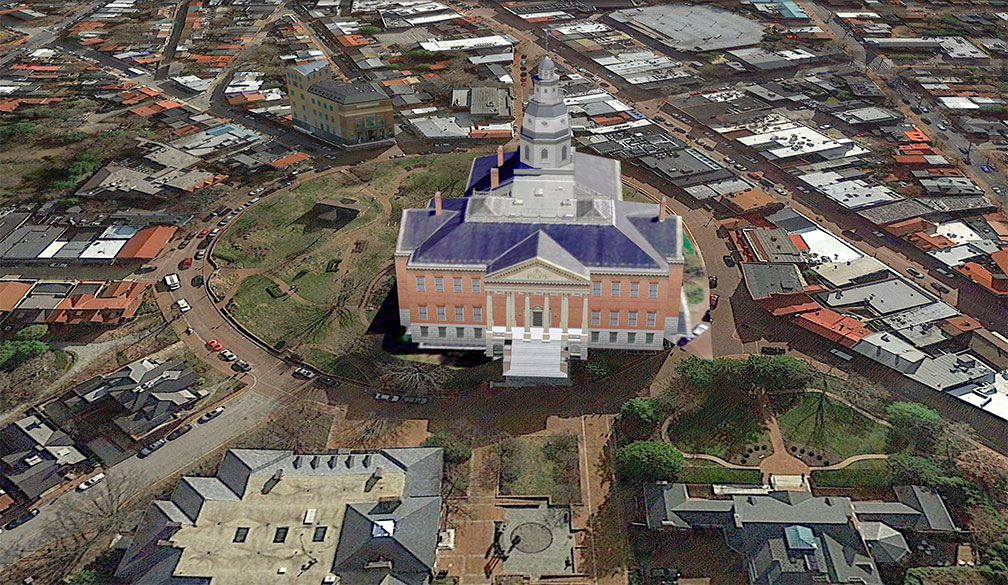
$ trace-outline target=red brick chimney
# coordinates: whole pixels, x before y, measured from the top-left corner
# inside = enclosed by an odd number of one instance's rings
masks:
[[[660,207],[659,214],[658,218],[660,222],[665,222],[667,212],[666,211],[667,196],[662,195],[660,202]]]
[[[492,168],[490,172],[490,189],[496,189],[499,185],[499,168]]]
[[[434,196],[435,208],[435,215],[441,215],[442,211],[441,191],[436,191]]]
[[[499,145],[497,148],[497,167],[503,166],[504,160],[504,155],[503,146]]]

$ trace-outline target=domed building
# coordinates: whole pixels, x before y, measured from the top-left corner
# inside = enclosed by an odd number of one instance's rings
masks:
[[[400,323],[422,348],[481,351],[503,359],[505,375],[511,383],[564,383],[569,359],[587,359],[591,348],[658,350],[678,337],[682,317],[683,238],[681,218],[667,213],[656,204],[623,201],[620,161],[574,151],[568,113],[553,60],[546,56],[533,79],[533,93],[524,113],[518,150],[474,158],[462,198],[444,198],[437,192],[424,209],[403,210],[395,255]]]

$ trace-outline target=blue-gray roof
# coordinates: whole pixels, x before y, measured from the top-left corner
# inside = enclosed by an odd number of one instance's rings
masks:
[[[459,221],[448,221],[428,238],[415,250],[412,261],[421,264],[484,264],[489,263],[530,235],[541,230],[567,251],[582,264],[589,267],[614,267],[648,269],[662,268],[646,251],[636,244],[616,226],[593,224],[563,224],[496,222],[464,222],[460,216]]]

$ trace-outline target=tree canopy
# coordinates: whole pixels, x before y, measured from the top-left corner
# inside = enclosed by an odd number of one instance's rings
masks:
[[[889,435],[889,441],[892,447],[899,449],[910,447],[923,452],[930,451],[942,429],[942,419],[938,412],[922,404],[911,402],[894,402],[886,408],[887,418],[891,424]]]
[[[671,445],[663,442],[649,441],[635,441],[618,449],[616,455],[617,472],[622,478],[631,483],[638,484],[663,480],[674,480],[682,466],[684,459],[682,453]]]
[[[468,444],[449,432],[443,431],[439,431],[426,439],[421,445],[425,447],[441,447],[444,451],[444,459],[447,464],[453,465],[465,462],[471,457],[472,451]]]

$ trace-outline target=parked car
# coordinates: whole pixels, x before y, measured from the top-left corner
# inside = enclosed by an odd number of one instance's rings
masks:
[[[191,285],[194,287],[199,287],[203,286],[204,282],[204,277],[201,275],[195,275],[191,280]]]
[[[106,473],[99,473],[79,484],[76,488],[77,491],[85,491],[92,487],[106,478]]]
[[[147,273],[152,272],[156,270],[156,266],[152,265],[144,265],[137,269],[138,274],[139,273]]]
[[[944,268],[940,267],[935,269],[935,272],[944,277],[949,278],[954,278],[956,274]]]
[[[765,346],[760,349],[761,353],[765,355],[782,355],[786,353],[786,349],[785,348],[770,346]]]
[[[234,353],[227,349],[222,349],[218,355],[223,360],[228,362],[233,361],[237,359],[237,357]]]
[[[919,271],[912,267],[907,267],[906,272],[910,275],[915,278],[922,279],[925,275]]]
[[[259,201],[261,199],[258,197],[252,197],[248,202],[249,204],[253,204]]]
[[[169,441],[175,440],[191,430],[193,428],[192,424],[186,424],[177,428],[167,435],[166,438]]]
[[[5,530],[11,530],[27,522],[39,514],[39,509],[33,508],[24,514],[7,523],[4,527]]]
[[[425,396],[405,396],[402,400],[407,403],[414,404],[421,404],[419,405],[425,404],[429,402],[429,398]]]
[[[233,370],[238,371],[244,372],[248,372],[252,370],[252,366],[247,362],[243,360],[238,360],[231,366]]]
[[[942,294],[946,294],[951,292],[949,288],[942,284],[937,282],[933,282],[929,284],[933,289]]]
[[[206,346],[209,350],[214,351],[221,351],[224,347],[217,339],[211,339],[206,342]]]
[[[208,229],[204,229],[199,232],[199,237],[201,238],[205,237],[209,234],[210,230]]]
[[[701,322],[694,327],[692,333],[693,338],[698,337],[705,332],[710,329],[710,324],[706,322]]]
[[[301,378],[307,380],[313,379],[316,375],[313,371],[306,368],[299,367],[294,370],[293,375],[296,377]]]
[[[148,456],[162,447],[166,444],[166,440],[162,438],[155,441],[142,448],[138,453],[138,458],[144,458]]]
[[[202,424],[207,422],[221,415],[225,409],[224,406],[220,406],[204,414],[196,420],[198,424]]]
[[[392,402],[398,402],[401,398],[400,396],[396,395],[381,393],[376,393],[373,397],[377,400]]]
[[[724,255],[723,260],[726,266],[729,267],[733,267],[737,264],[736,263],[734,259],[731,255]]]
[[[710,295],[710,309],[713,310],[717,308],[718,303],[719,299],[719,295],[715,294],[711,294],[713,295]]]
[[[196,252],[194,257],[198,260],[201,260],[205,257],[206,253],[205,249],[201,249]]]
[[[221,230],[218,228],[214,228],[209,232],[208,237],[212,238],[217,236],[220,232]]]
[[[179,312],[183,313],[187,312],[192,309],[186,299],[178,299],[175,301],[175,305],[179,311]]]
[[[716,288],[718,285],[718,281],[717,276],[712,275],[708,277],[709,283],[709,288]]]

